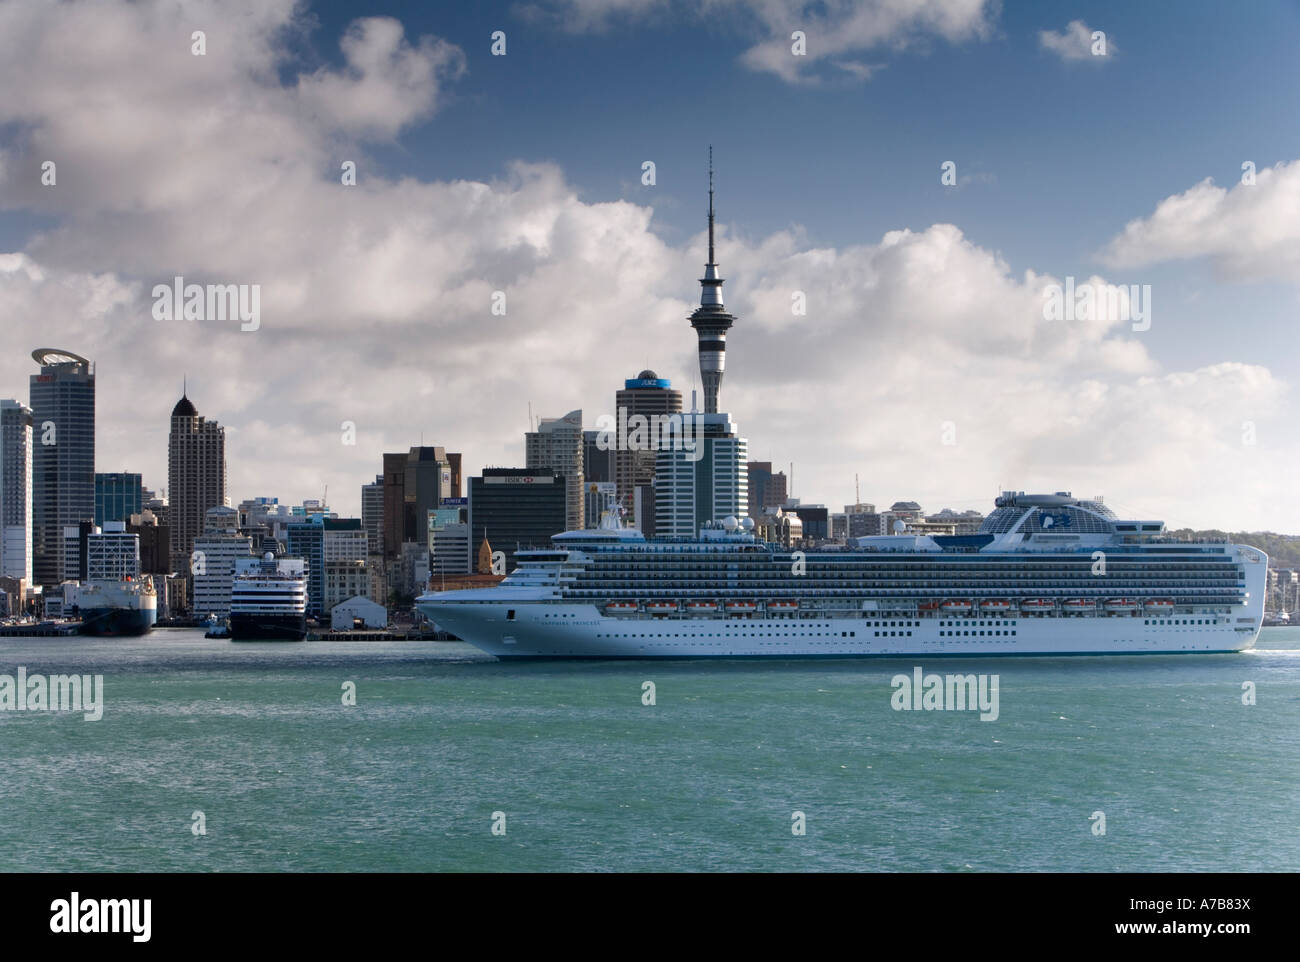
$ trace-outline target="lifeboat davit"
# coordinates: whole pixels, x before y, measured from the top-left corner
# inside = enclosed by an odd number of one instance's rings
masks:
[[[698,613],[710,613],[718,611],[718,602],[707,600],[696,600],[687,602],[686,606],[687,612]]]
[[[1090,610],[1094,609],[1096,603],[1090,599],[1069,599],[1063,602],[1063,607],[1070,611]]]
[[[663,614],[674,613],[679,610],[679,604],[675,601],[648,601],[645,606],[646,610],[653,614]]]
[[[972,605],[971,601],[956,599],[942,601],[940,608],[946,612],[968,612],[972,610]]]
[[[1172,599],[1150,599],[1145,602],[1146,608],[1159,611],[1168,611],[1173,609],[1174,603]]]
[[[1109,610],[1136,610],[1139,606],[1139,602],[1133,599],[1123,598],[1109,599],[1105,601],[1105,607]]]
[[[1049,599],[1027,599],[1021,602],[1022,609],[1031,611],[1042,610],[1049,610],[1054,608],[1054,602]]]
[[[637,602],[633,601],[612,601],[606,605],[606,610],[610,612],[635,612],[638,608]]]
[[[797,610],[799,607],[799,602],[792,600],[774,600],[767,603],[768,610],[785,611]]]
[[[918,604],[918,610],[923,611],[932,611],[940,609],[940,602],[936,601],[926,601]]]
[[[734,612],[745,613],[757,611],[757,602],[753,601],[728,601],[726,604],[726,610],[730,612]]]
[[[988,599],[980,602],[980,609],[987,611],[1002,611],[1009,610],[1011,606],[1009,601],[1002,599]]]

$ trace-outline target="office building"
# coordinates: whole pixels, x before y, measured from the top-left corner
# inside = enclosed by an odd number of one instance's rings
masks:
[[[122,521],[109,521],[89,532],[86,539],[86,579],[91,580],[104,580],[119,581],[127,578],[136,579],[141,575],[141,562],[139,540],[138,536],[127,531],[127,524]]]
[[[706,522],[745,516],[748,508],[747,479],[747,439],[738,436],[738,427],[726,413],[685,415],[697,450],[669,448],[658,452],[655,482],[656,532],[658,536],[695,537]]]
[[[355,564],[360,563],[363,576],[367,552],[367,538],[359,519],[338,519],[316,516],[299,523],[289,524],[286,548],[289,556],[303,559],[307,564],[308,585],[307,614],[315,618],[327,613],[326,568],[328,564],[351,566],[348,570],[355,570]],[[334,599],[335,603],[353,595],[368,592],[369,580],[366,575],[347,595]],[[343,568],[335,568],[336,576],[343,575]]]
[[[15,400],[0,400],[0,578],[11,578],[22,582],[20,593],[30,591],[33,585],[33,437],[31,408]]]
[[[363,485],[361,491],[362,526],[367,535],[368,554],[372,556],[383,556],[384,508],[384,483],[382,475],[377,475],[374,483]]]
[[[218,423],[201,417],[186,394],[171,412],[168,457],[169,530],[172,542],[172,568],[178,571],[187,568],[195,539],[204,531],[206,513],[213,507],[226,505],[226,486],[225,431]]]
[[[94,521],[95,405],[95,366],[88,360],[70,352],[53,349],[38,349],[31,354],[41,370],[30,378],[30,406],[33,424],[33,531],[34,581],[53,588],[64,580],[63,528]]]
[[[407,453],[384,453],[383,458],[383,502],[382,549],[385,559],[393,559],[401,555],[401,546],[406,543],[426,543],[425,525],[428,511],[440,507],[445,499],[461,497],[461,455],[435,446],[412,447]]]
[[[542,418],[537,430],[526,434],[526,467],[530,469],[550,469],[564,477],[566,496],[566,530],[577,530],[583,528],[583,468],[584,436],[581,410],[574,410],[560,418]]]
[[[471,542],[476,545],[487,538],[494,549],[505,554],[507,571],[512,570],[516,547],[549,547],[551,536],[566,530],[567,500],[564,476],[547,469],[507,468],[486,468],[481,477],[470,478],[469,517]]]
[[[98,473],[94,474],[95,484],[95,502],[94,523],[102,527],[107,522],[127,521],[131,515],[141,513],[144,505],[142,478],[140,474],[125,472],[117,473]]]
[[[137,536],[139,544],[141,574],[162,576],[171,573],[170,560],[170,533],[168,527],[160,522],[151,509],[146,509],[131,516],[127,525],[127,531]]]
[[[667,419],[682,415],[682,393],[672,389],[669,379],[660,379],[653,370],[643,370],[636,377],[625,380],[623,389],[616,392],[615,423],[617,428],[602,441],[613,450],[614,477],[619,503],[624,511],[626,521],[649,537],[655,534],[655,508],[653,490],[658,450],[666,430]]]
[[[596,430],[583,430],[583,470],[584,482],[615,482],[615,451],[612,446],[605,445],[600,442],[601,431]]]
[[[773,472],[771,462],[752,461],[747,463],[748,494],[747,509],[749,515],[755,519],[767,508],[774,508],[784,506],[788,499],[787,477],[784,472]]]
[[[187,567],[192,573],[192,610],[196,617],[203,618],[214,615],[219,619],[229,616],[236,559],[248,558],[255,552],[252,538],[242,537],[227,530],[213,530],[201,534],[194,539]]]

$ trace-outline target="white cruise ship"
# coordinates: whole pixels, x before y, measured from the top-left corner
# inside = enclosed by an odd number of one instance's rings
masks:
[[[293,558],[278,558],[270,551],[259,558],[236,559],[229,622],[231,639],[237,641],[275,640],[280,641],[302,641],[307,635],[306,619],[307,581],[305,560]]]
[[[639,531],[612,526],[554,535],[551,547],[518,551],[515,570],[496,587],[424,594],[417,600],[418,609],[441,628],[499,658],[615,658],[1073,655],[1238,652],[1254,646],[1263,617],[1267,557],[1256,548],[1219,542],[1184,542],[1165,537],[1163,521],[1121,520],[1106,505],[1060,493],[1042,496],[1006,491],[975,535],[897,535],[853,539],[849,546],[793,551],[755,539],[750,520],[729,518],[701,530],[699,539],[645,539]]]

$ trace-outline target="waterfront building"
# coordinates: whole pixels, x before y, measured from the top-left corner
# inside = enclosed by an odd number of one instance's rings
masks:
[[[106,522],[127,521],[131,515],[141,513],[144,504],[142,476],[136,472],[95,473],[95,498],[94,523],[102,527]]]
[[[305,560],[307,571],[307,615],[318,618],[327,612],[325,569],[328,562],[361,562],[364,567],[367,551],[367,538],[359,519],[338,519],[315,515],[302,522],[287,525],[287,555]],[[368,589],[367,577],[365,583],[350,592],[349,596]]]
[[[511,569],[516,547],[548,544],[552,535],[567,530],[567,497],[565,476],[549,469],[511,468],[485,468],[481,477],[470,478],[469,516],[470,536],[474,542],[489,538],[496,549],[505,554],[507,572]]]
[[[330,608],[331,628],[336,631],[351,631],[358,627],[369,629],[385,629],[388,623],[386,607],[365,597],[358,596],[344,601]]]
[[[204,531],[206,514],[211,508],[226,505],[227,469],[225,455],[225,430],[218,423],[201,417],[185,393],[171,411],[168,453],[169,526],[173,569],[180,571],[188,566],[195,539]]]
[[[55,588],[65,579],[62,529],[94,520],[95,403],[95,369],[91,361],[70,352],[54,349],[38,349],[31,354],[41,371],[30,377],[30,406],[33,424],[33,532],[34,582]]]
[[[365,560],[353,560],[349,561],[335,560],[325,562],[323,573],[323,597],[321,607],[323,613],[330,613],[335,606],[351,598],[370,595],[370,580]]]
[[[530,469],[550,469],[563,476],[566,496],[566,511],[565,530],[577,530],[583,528],[583,449],[582,410],[569,411],[563,418],[541,418],[537,431],[526,432],[526,467]]]
[[[187,565],[192,574],[192,610],[197,617],[204,618],[211,613],[222,619],[229,615],[236,560],[252,557],[254,546],[252,540],[227,531],[213,530],[195,537]]]
[[[0,400],[0,577],[23,581],[23,590],[29,590],[33,583],[33,430],[31,409],[17,400]]]

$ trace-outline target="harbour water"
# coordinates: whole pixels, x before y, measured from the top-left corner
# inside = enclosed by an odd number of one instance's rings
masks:
[[[553,870],[926,871],[1295,871],[1300,855],[1300,628],[1264,629],[1257,650],[1239,655],[803,662],[499,663],[457,642],[253,644],[204,639],[200,630],[157,630],[142,639],[0,638],[0,673],[103,675],[103,719],[63,711],[0,711],[0,869],[11,871],[549,871]],[[928,672],[998,674],[999,717],[985,722],[973,711],[895,711],[890,679],[919,665]],[[803,812],[806,835],[792,833],[794,812]],[[1256,705],[1242,704],[1245,682],[1254,684]],[[646,681],[654,682],[655,705],[642,704]],[[356,705],[344,705],[347,682],[355,684]]]

